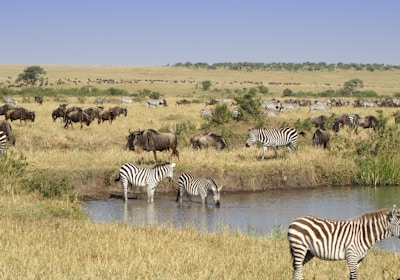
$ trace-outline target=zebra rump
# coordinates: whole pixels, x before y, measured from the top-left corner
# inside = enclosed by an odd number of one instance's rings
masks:
[[[364,214],[358,217],[344,221],[337,221],[308,216],[302,217],[297,219],[290,224],[288,231],[288,237],[293,263],[293,279],[303,279],[302,271],[302,267],[314,257],[326,260],[347,260],[348,266],[350,270],[350,279],[358,279],[358,267],[370,248],[377,242],[390,237],[395,237],[400,238],[400,210],[399,212],[394,204],[392,209],[383,209],[373,212]]]
[[[4,132],[0,130],[0,154],[3,158],[5,156],[6,152],[7,136]]]
[[[190,201],[192,196],[200,196],[202,200],[202,205],[207,204],[207,197],[209,193],[213,193],[213,197],[216,207],[220,207],[220,193],[222,186],[218,187],[214,180],[210,178],[196,178],[188,173],[182,173],[178,180],[179,189],[178,189],[176,201],[182,203],[184,193],[186,192],[190,199]]]

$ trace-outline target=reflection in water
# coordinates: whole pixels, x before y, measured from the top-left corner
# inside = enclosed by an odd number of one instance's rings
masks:
[[[93,221],[122,221],[129,224],[142,225],[150,224],[155,225],[165,224],[180,227],[191,226],[203,231],[217,231],[224,230],[239,231],[257,235],[268,236],[272,234],[274,230],[286,230],[291,221],[298,217],[305,215],[311,215],[338,220],[351,218],[366,212],[372,211],[382,208],[390,208],[394,204],[400,205],[399,189],[394,187],[378,188],[327,188],[322,189],[278,190],[267,191],[260,193],[221,194],[221,208],[216,208],[212,201],[207,205],[202,205],[200,200],[192,202],[184,202],[181,206],[175,202],[176,196],[162,194],[156,195],[155,202],[150,204],[144,196],[138,199],[130,200],[125,204],[122,200],[112,199],[105,201],[89,201],[84,203],[84,210]],[[400,241],[396,239],[389,239],[379,243],[378,247],[391,251],[400,252]]]

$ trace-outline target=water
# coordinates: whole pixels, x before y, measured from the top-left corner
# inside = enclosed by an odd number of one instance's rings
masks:
[[[156,194],[154,204],[147,203],[146,194],[140,194],[138,199],[129,200],[126,205],[121,199],[112,199],[101,201],[88,201],[83,203],[83,208],[91,220],[96,221],[109,222],[120,221],[136,225],[144,225],[148,224],[159,225],[167,224],[176,227],[191,226],[203,231],[215,231],[224,230],[239,231],[262,236],[270,236],[286,230],[291,221],[300,216],[311,215],[338,220],[352,218],[361,214],[383,208],[390,208],[394,203],[400,207],[400,189],[393,187],[376,188],[362,187],[353,188],[349,187],[332,188],[328,187],[316,189],[274,190],[256,193],[221,194],[221,208],[216,208],[211,196],[208,197],[209,205],[203,206],[199,197],[193,198],[193,203],[185,199],[181,207],[175,201],[176,195]],[[376,246],[381,249],[400,253],[400,239],[391,238],[380,242]]]

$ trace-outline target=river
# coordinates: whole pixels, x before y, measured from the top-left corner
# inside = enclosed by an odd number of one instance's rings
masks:
[[[323,187],[325,188],[311,189],[274,190],[254,193],[247,193],[221,194],[221,206],[217,209],[212,199],[212,195],[208,197],[209,205],[203,206],[199,197],[194,197],[192,202],[184,198],[183,204],[179,206],[175,201],[176,196],[171,194],[156,194],[154,203],[148,204],[145,192],[140,194],[137,199],[130,199],[126,204],[120,199],[113,199],[84,202],[83,207],[84,211],[92,221],[111,222],[117,221],[137,225],[144,225],[148,224],[159,225],[167,224],[176,227],[182,227],[191,226],[203,231],[217,231],[222,230],[239,231],[254,235],[267,236],[273,236],[286,230],[291,221],[300,216],[310,215],[339,220],[351,218],[372,211],[383,208],[391,208],[394,203],[400,207],[400,189],[396,187],[383,187],[379,188],[363,187]],[[390,238],[378,243],[376,247],[387,251],[400,253],[400,239]]]

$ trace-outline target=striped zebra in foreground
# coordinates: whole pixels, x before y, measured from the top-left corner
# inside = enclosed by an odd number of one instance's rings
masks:
[[[220,193],[222,186],[218,187],[214,180],[210,178],[196,178],[188,173],[182,173],[178,180],[179,187],[176,201],[182,203],[184,194],[186,191],[191,200],[191,196],[201,196],[202,204],[207,204],[207,197],[209,193],[212,193],[215,204],[218,208],[220,205]]]
[[[211,118],[213,114],[211,110],[209,109],[202,109],[200,113],[200,116],[203,118]]]
[[[297,219],[290,224],[288,231],[288,237],[291,253],[293,260],[293,279],[303,279],[302,272],[302,266],[314,257],[314,256],[324,260],[347,260],[350,271],[350,279],[358,279],[358,269],[361,262],[366,255],[369,249],[377,242],[389,237],[396,237],[400,238],[400,210],[399,212],[394,204],[392,210],[388,209],[383,209],[373,212],[364,214],[358,217],[344,221],[336,221],[308,216],[302,217]]]
[[[6,154],[7,137],[7,136],[1,129],[0,131],[0,154],[2,158],[4,158]]]
[[[116,176],[115,181],[121,180],[123,188],[123,192],[124,200],[127,201],[127,192],[128,184],[133,185],[139,187],[146,187],[147,191],[147,196],[148,202],[154,202],[154,196],[155,190],[159,182],[160,182],[165,178],[173,179],[173,168],[177,165],[174,163],[169,163],[161,165],[156,166],[153,168],[148,168],[142,167],[134,163],[126,163],[121,166],[119,174]]]
[[[298,134],[305,136],[304,132],[297,133],[295,129],[291,127],[285,127],[283,128],[271,129],[259,128],[249,129],[248,136],[246,143],[246,147],[250,147],[253,144],[258,141],[263,143],[262,160],[264,160],[265,152],[270,145],[274,149],[276,159],[278,157],[277,148],[280,146],[286,146],[291,155],[291,147],[297,151],[297,144]]]

